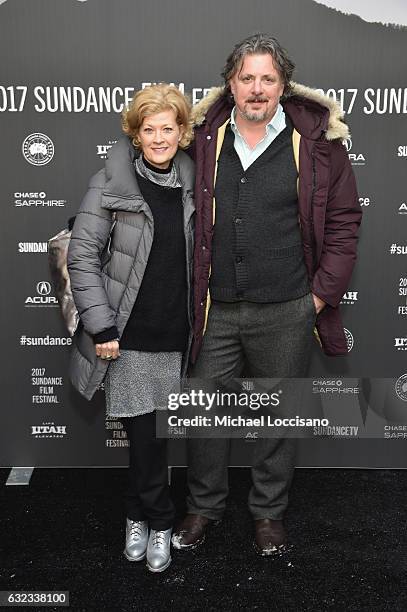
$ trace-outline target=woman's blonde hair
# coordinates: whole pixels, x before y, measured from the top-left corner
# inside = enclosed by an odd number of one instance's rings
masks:
[[[175,112],[177,125],[184,127],[184,130],[178,147],[185,148],[189,145],[193,138],[193,130],[190,116],[191,114],[191,104],[188,98],[183,94],[174,86],[166,84],[159,84],[150,86],[136,92],[129,106],[122,111],[122,128],[125,133],[132,138],[134,146],[139,147],[138,133],[145,118],[157,113],[171,109]]]

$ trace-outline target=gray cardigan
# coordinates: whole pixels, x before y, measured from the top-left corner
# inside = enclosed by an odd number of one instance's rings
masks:
[[[67,261],[73,297],[80,317],[80,324],[74,338],[70,369],[71,382],[86,399],[90,400],[103,381],[110,362],[96,357],[93,335],[116,326],[121,337],[136,299],[147,263],[154,236],[154,222],[150,208],[141,195],[133,165],[135,152],[129,137],[123,137],[110,149],[105,167],[91,178],[88,191],[81,204],[72,232]],[[194,164],[187,154],[179,150],[174,159],[182,184],[188,291],[188,309],[191,322],[194,205],[193,200],[194,174]],[[116,212],[116,222],[112,235],[109,260],[102,268],[101,255],[109,238],[113,212]],[[191,333],[187,351],[183,358],[182,376],[186,370],[192,336]]]

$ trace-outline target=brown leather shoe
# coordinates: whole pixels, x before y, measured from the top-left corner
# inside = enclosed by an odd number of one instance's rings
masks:
[[[173,534],[172,539],[173,547],[179,550],[190,550],[196,548],[204,542],[206,529],[211,526],[215,526],[221,523],[220,519],[217,521],[209,519],[204,516],[196,514],[187,514],[184,519]]]
[[[254,546],[257,553],[263,556],[267,556],[277,554],[285,550],[287,541],[286,534],[282,520],[266,519],[255,520],[255,535]]]

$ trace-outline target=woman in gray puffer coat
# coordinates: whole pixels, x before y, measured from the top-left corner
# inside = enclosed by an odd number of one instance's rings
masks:
[[[123,115],[122,125],[126,135],[111,148],[105,167],[93,177],[74,224],[68,255],[68,266],[73,296],[81,320],[76,334],[71,363],[71,381],[82,395],[90,400],[105,378],[107,415],[121,419],[130,442],[129,487],[126,498],[127,511],[125,556],[132,562],[147,558],[147,567],[154,572],[164,571],[171,563],[170,542],[174,513],[167,480],[166,440],[155,437],[155,408],[185,372],[192,337],[191,300],[194,207],[193,202],[194,169],[192,160],[180,148],[187,147],[192,138],[189,102],[177,88],[167,85],[156,85],[137,92]]]

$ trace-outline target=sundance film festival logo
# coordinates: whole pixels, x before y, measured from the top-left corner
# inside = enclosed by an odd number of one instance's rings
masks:
[[[359,203],[361,207],[366,207],[370,206],[371,202],[370,198],[369,197],[365,197],[361,196],[360,198],[359,196]]]
[[[358,292],[353,291],[349,291],[344,294],[340,303],[340,304],[344,304],[351,305],[358,301]]]
[[[48,253],[48,242],[18,242],[18,253]]]
[[[54,145],[51,139],[47,135],[40,133],[33,133],[26,137],[22,145],[22,153],[27,162],[35,166],[42,166],[48,164],[52,159],[54,155]]]
[[[402,401],[406,401],[407,403],[407,374],[402,374],[398,379],[395,384],[395,391],[397,395]]]
[[[40,425],[35,425],[31,426],[31,435],[35,438],[63,438],[66,434],[66,425],[57,425],[53,422],[44,422]]]
[[[354,338],[351,332],[346,328],[344,328],[345,338],[346,336],[347,348],[347,349],[349,353],[352,349],[354,345]]]
[[[407,297],[407,277],[400,277],[398,283],[398,287],[399,290],[397,295]]]
[[[404,298],[405,302],[404,304],[398,306],[397,309],[397,314],[399,315],[406,316],[407,314],[407,277],[400,277],[399,280],[398,291],[398,295],[403,298]]]
[[[398,209],[398,214],[407,214],[407,203],[405,202],[401,203],[401,204]]]
[[[36,286],[37,296],[28,296],[25,301],[25,306],[30,307],[37,306],[54,307],[58,306],[58,302],[56,297],[50,295],[51,291],[51,284],[47,281],[39,281]]]
[[[400,157],[407,157],[407,145],[399,145],[397,151],[397,156]]]
[[[353,145],[351,138],[347,138],[342,141],[342,142],[346,149],[348,153],[349,160],[350,160],[352,165],[365,166],[366,162],[365,156],[361,153],[359,153],[351,152]]]
[[[407,301],[406,304],[400,305],[397,308],[397,314],[400,316],[407,316]]]

